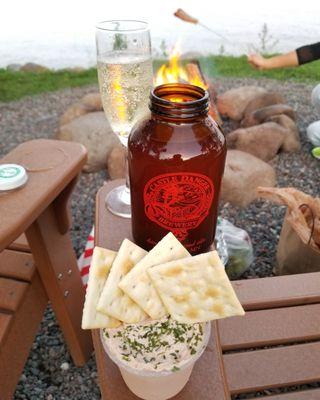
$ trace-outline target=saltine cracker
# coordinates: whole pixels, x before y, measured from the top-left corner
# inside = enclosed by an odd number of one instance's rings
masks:
[[[117,253],[113,251],[102,248],[96,246],[93,251],[91,266],[89,270],[89,275],[85,301],[82,318],[82,329],[114,328],[118,327],[121,323],[120,321],[99,312],[96,309],[99,298],[110,271],[113,262]]]
[[[132,299],[118,287],[120,280],[144,257],[148,254],[147,252],[127,239],[124,239],[111,268],[110,273],[104,287],[98,303],[97,310],[126,323],[137,323],[147,318],[146,315],[139,305],[132,301]]]
[[[238,315],[244,315],[244,311],[235,293],[219,257],[216,251],[211,252],[187,258],[158,265],[148,269],[148,274],[171,317],[181,323],[195,323],[208,321]]]
[[[142,259],[119,283],[119,287],[129,296],[153,319],[159,319],[168,314],[147,273],[147,269],[155,265],[190,256],[188,252],[173,234],[170,232],[149,252],[147,256]]]

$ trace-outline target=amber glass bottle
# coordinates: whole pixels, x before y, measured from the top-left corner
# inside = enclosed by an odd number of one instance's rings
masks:
[[[158,86],[150,94],[150,107],[151,114],[134,127],[129,138],[128,151],[132,212],[132,231],[135,242],[140,246],[149,250],[170,231],[181,241],[192,254],[197,254],[208,250],[214,239],[217,217],[220,186],[225,164],[226,150],[225,138],[215,121],[208,115],[209,103],[209,96],[206,91],[196,86],[178,83]]]

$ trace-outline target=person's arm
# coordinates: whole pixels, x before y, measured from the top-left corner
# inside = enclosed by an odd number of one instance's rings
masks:
[[[300,65],[320,59],[320,42],[309,45],[303,46],[301,47],[296,50],[299,64]]]
[[[269,58],[266,58],[260,55],[256,54],[252,54],[248,56],[248,62],[254,67],[262,70],[278,68],[299,66],[298,56],[296,51],[291,51],[291,52]]]
[[[266,58],[258,54],[253,54],[248,56],[248,62],[254,67],[261,70],[278,68],[289,67],[293,67],[297,66],[320,59],[320,42],[309,45],[303,46],[295,50],[288,53],[276,56],[270,58]]]

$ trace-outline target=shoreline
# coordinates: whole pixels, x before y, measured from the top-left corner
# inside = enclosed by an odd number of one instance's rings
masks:
[[[59,69],[78,66],[88,69],[96,64],[96,51],[93,28],[91,34],[82,36],[78,39],[74,36],[70,38],[60,35],[49,35],[46,39],[31,37],[23,40],[9,39],[5,41],[0,41],[0,68],[4,68],[9,64],[16,63],[23,64],[31,60],[36,63],[55,69]],[[179,41],[182,53],[191,52],[199,53],[203,56],[208,56],[213,54],[239,57],[257,49],[261,49],[262,44],[260,36],[263,32],[264,23],[260,23],[254,27],[254,31],[247,31],[239,28],[239,32],[235,32],[235,27],[230,30],[216,29],[229,40],[224,40],[217,36],[195,26],[183,26],[184,29],[175,29],[169,28],[168,32],[162,36],[152,35],[153,56],[156,58],[164,55],[164,53],[170,54],[175,44]],[[280,53],[290,51],[304,44],[316,42],[318,38],[316,28],[310,27],[307,31],[302,27],[298,30],[298,26],[288,27],[289,35],[287,31],[276,29],[266,21],[267,30],[266,37],[267,53]]]
[[[0,69],[0,103],[6,103],[11,101],[18,100],[23,97],[43,93],[52,92],[66,88],[73,88],[97,84],[97,73],[96,68],[85,69],[81,68],[72,68],[61,70],[50,70],[40,65],[26,72],[2,69]],[[259,71],[254,69],[248,64],[246,56],[239,57],[211,55],[211,56],[198,58],[203,72],[213,82],[219,78],[250,78],[259,79],[264,78],[271,79],[283,82],[284,81],[315,85],[320,82],[320,75],[319,60],[296,68],[288,68],[266,71]],[[167,61],[166,59],[158,60],[153,62],[154,72],[159,68],[162,63]],[[189,58],[197,58],[195,53],[189,53]]]

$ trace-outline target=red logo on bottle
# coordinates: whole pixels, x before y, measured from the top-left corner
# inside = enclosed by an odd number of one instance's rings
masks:
[[[171,173],[159,175],[149,180],[145,186],[144,191],[144,196],[145,212],[148,218],[164,228],[169,230],[181,241],[185,239],[188,235],[188,231],[199,226],[208,214],[214,197],[214,188],[212,182],[207,176],[196,173],[182,172],[184,173]]]

